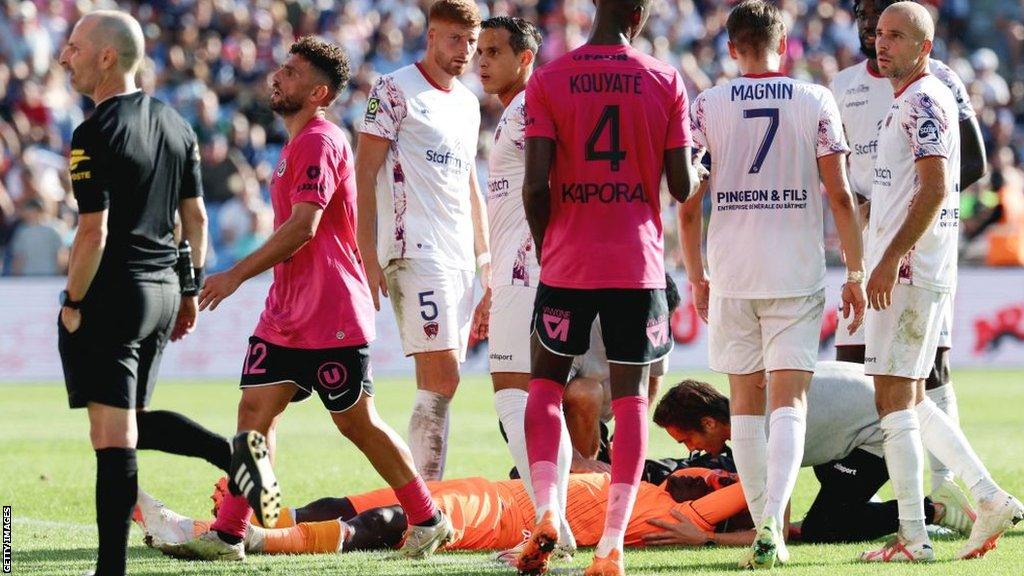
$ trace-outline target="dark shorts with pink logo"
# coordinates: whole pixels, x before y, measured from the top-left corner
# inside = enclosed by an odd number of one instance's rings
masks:
[[[344,412],[356,404],[362,395],[374,396],[368,345],[320,349],[303,349],[283,347],[269,342],[256,336],[251,336],[242,372],[240,387],[245,388],[265,386],[284,383],[294,383],[298,388],[291,402],[302,401],[311,396],[314,390],[318,393],[325,407],[332,413]]]
[[[668,355],[673,345],[666,291],[662,289],[582,289],[554,287],[539,283],[534,306],[532,330],[546,349],[553,353],[564,356],[579,356],[588,351],[592,324],[597,317],[601,323],[602,335],[606,349],[608,361],[623,364],[648,364]]]

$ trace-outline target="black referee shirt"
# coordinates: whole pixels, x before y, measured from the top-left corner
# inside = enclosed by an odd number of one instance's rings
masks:
[[[73,190],[81,214],[109,210],[107,240],[96,280],[127,275],[135,276],[173,267],[177,253],[173,233],[175,214],[181,199],[202,196],[199,151],[194,131],[174,109],[141,92],[108,98],[74,131],[69,167]]]

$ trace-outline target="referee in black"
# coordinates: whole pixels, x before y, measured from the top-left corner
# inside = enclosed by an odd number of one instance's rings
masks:
[[[226,470],[230,461],[230,443],[182,416],[167,412],[145,412],[157,374],[162,351],[168,340],[183,337],[195,327],[197,283],[201,284],[206,245],[206,216],[202,198],[198,151],[194,131],[173,109],[137,90],[134,76],[144,56],[144,37],[139,23],[126,13],[96,10],[80,19],[59,56],[75,90],[95,101],[95,112],[74,131],[69,161],[70,178],[81,216],[72,247],[66,290],[62,291],[58,341],[71,408],[88,408],[91,441],[97,458],[96,505],[99,545],[95,575],[118,576],[125,574],[127,538],[138,487],[135,447],[157,449],[204,458]],[[183,237],[191,243],[195,263],[176,266],[180,256],[174,234],[176,212],[180,212]]]

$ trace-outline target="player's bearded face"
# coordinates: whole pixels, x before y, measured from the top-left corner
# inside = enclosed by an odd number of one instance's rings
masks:
[[[912,73],[923,54],[922,49],[922,40],[918,38],[919,34],[912,29],[907,19],[903,14],[890,11],[881,16],[878,23],[876,40],[877,62],[879,70],[883,76],[892,79],[905,77]]]
[[[874,0],[864,0],[858,7],[856,15],[861,52],[869,59],[874,59],[877,57],[875,44],[876,38],[876,29],[881,11]]]
[[[431,25],[430,35],[434,45],[434,63],[447,74],[457,77],[464,73],[468,67],[475,51],[479,33],[479,28],[468,28],[458,24],[443,22],[438,22]]]
[[[271,81],[270,108],[275,112],[285,116],[299,112],[303,108],[306,99],[311,89],[307,80],[308,70],[305,70],[300,61],[293,55],[273,75]]]

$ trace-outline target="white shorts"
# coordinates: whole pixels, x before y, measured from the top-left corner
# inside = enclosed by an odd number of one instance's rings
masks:
[[[817,361],[824,306],[824,288],[816,293],[806,296],[769,299],[751,299],[716,297],[712,294],[709,305],[709,363],[712,370],[722,373],[740,375],[761,371],[792,370],[813,371]]]
[[[384,268],[390,299],[396,318],[404,352],[407,356],[419,353],[457,349],[460,361],[465,361],[473,306],[473,272],[450,267],[436,261],[423,259],[395,259]]]
[[[922,379],[928,376],[933,365],[942,325],[942,314],[950,295],[904,284],[897,284],[894,288],[891,307],[881,311],[867,309],[865,320],[865,374],[895,376],[913,379]]]
[[[852,311],[848,319],[844,319],[842,313],[841,305],[838,311],[838,322],[835,340],[835,346],[865,346],[865,324],[864,322],[852,336],[848,332],[848,327],[854,318]],[[951,348],[951,335],[953,316],[952,304],[953,297],[947,299],[943,307],[940,334],[937,346],[943,348]]]
[[[531,335],[534,300],[536,295],[537,288],[517,285],[506,285],[492,287],[488,343],[490,372],[531,373]]]

